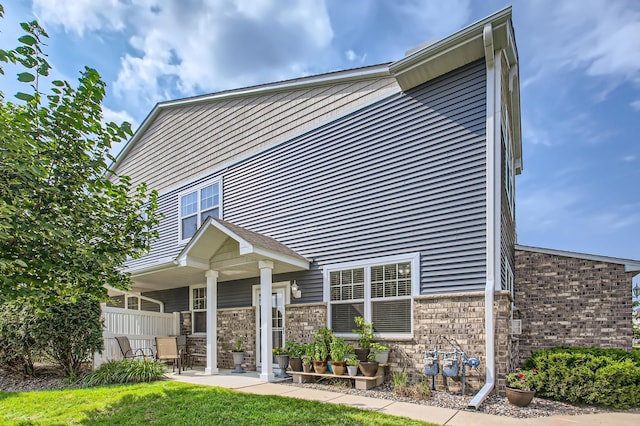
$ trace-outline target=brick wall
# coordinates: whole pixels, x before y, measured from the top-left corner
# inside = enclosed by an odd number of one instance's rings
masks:
[[[217,311],[218,332],[217,347],[218,365],[219,368],[234,368],[233,360],[230,351],[235,348],[237,339],[242,339],[242,344],[245,349],[245,355],[243,367],[248,370],[256,370],[256,350],[255,307],[247,308],[221,309]],[[182,312],[182,333],[188,336],[188,344],[193,352],[202,354],[206,353],[206,336],[202,335],[191,335],[191,312]],[[195,365],[206,365],[205,358],[197,358],[193,361]]]
[[[631,297],[632,275],[624,271],[624,265],[603,262],[522,250],[516,250],[516,265],[515,304],[522,322],[522,333],[520,337],[520,363],[529,357],[532,350],[564,345],[569,346],[593,346],[597,347],[631,349],[632,328],[631,323],[632,302]]]
[[[285,341],[296,341],[302,343],[313,342],[314,334],[319,328],[327,326],[327,307],[324,302],[319,304],[297,304],[287,305],[285,309],[286,320]]]

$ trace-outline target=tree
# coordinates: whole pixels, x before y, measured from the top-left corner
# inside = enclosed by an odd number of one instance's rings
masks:
[[[155,237],[157,194],[142,185],[132,189],[129,177],[116,175],[108,167],[115,160],[109,153],[112,144],[132,136],[130,124],[102,123],[102,105],[106,86],[96,70],[86,67],[79,77],[76,90],[66,81],[52,81],[48,86],[48,94],[41,87],[51,68],[42,49],[46,32],[34,21],[20,24],[26,33],[18,39],[20,46],[10,50],[0,50],[0,61],[19,68],[18,78],[28,89],[15,95],[17,101],[9,102],[0,91],[0,302],[25,298],[44,307],[55,301],[72,301],[80,297],[103,301],[107,295],[104,284],[125,289],[130,285],[130,277],[120,268],[127,258],[138,257],[149,250],[151,240]],[[0,18],[4,11],[0,4]]]

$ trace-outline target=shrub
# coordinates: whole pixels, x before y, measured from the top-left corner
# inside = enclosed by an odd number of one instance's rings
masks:
[[[163,378],[166,371],[165,367],[162,363],[149,359],[138,359],[134,360],[124,359],[117,361],[108,361],[100,366],[98,369],[84,377],[83,383],[89,386],[95,386],[111,384],[122,384],[127,383],[150,382]]]
[[[401,370],[403,371],[394,372],[392,376],[393,384],[393,390],[396,395],[404,397],[409,396],[409,389],[407,385],[408,375],[406,369]]]
[[[25,301],[16,301],[3,304],[0,308],[0,362],[4,368],[20,369],[29,374],[33,374],[33,361],[48,357],[59,364],[67,376],[72,379],[78,376],[83,362],[91,360],[94,352],[101,351],[103,346],[101,313],[99,303],[93,300],[82,299],[75,301],[71,301],[46,305],[42,310]]]
[[[573,403],[583,403],[599,405],[617,408],[628,408],[640,405],[640,360],[637,353],[614,349],[586,348],[554,348],[549,350],[535,351],[531,358],[525,364],[527,368],[536,368],[539,372],[536,377],[536,388],[538,395],[552,399]]]

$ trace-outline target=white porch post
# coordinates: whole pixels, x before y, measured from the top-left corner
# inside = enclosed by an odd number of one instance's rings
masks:
[[[205,272],[207,287],[206,299],[207,303],[206,326],[206,362],[205,375],[209,375],[218,374],[217,357],[217,284],[218,272],[213,270],[209,270]]]
[[[261,298],[260,302],[261,320],[261,370],[260,379],[263,381],[273,381],[272,350],[272,271],[274,266],[272,261],[259,261],[260,277],[260,286]]]

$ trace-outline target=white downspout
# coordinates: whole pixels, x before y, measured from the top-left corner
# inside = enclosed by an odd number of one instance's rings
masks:
[[[487,201],[487,227],[486,231],[487,243],[486,249],[487,268],[485,294],[485,347],[486,363],[485,368],[486,376],[484,385],[468,404],[469,408],[477,409],[493,390],[495,386],[495,339],[494,312],[493,308],[496,277],[499,273],[496,269],[496,244],[500,242],[496,240],[496,222],[495,217],[498,212],[495,207],[496,203],[496,192],[493,188],[500,183],[495,178],[498,165],[496,162],[496,146],[495,139],[496,131],[495,120],[496,98],[496,68],[494,52],[492,24],[485,24],[483,31],[483,36],[486,65],[486,144],[487,150],[486,157],[487,189],[486,193]]]

